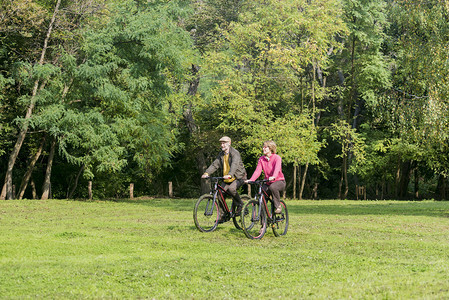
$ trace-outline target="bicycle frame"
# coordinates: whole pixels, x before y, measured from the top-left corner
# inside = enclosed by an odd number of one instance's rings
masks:
[[[222,208],[228,213],[232,213],[228,206],[225,199],[225,195],[227,195],[233,197],[219,184],[219,180],[223,179],[223,177],[210,177],[210,179],[214,181],[214,187],[210,192],[211,195],[213,195],[214,201],[213,203],[217,202],[218,205],[222,204]],[[212,205],[211,209],[213,209],[215,205]]]
[[[241,217],[240,213],[236,213],[236,209],[233,197],[224,187],[219,184],[220,180],[223,180],[223,177],[209,177],[212,181],[211,189],[210,193],[202,195],[198,200],[195,205],[193,214],[195,225],[201,232],[210,232],[215,230],[218,224],[226,222],[232,219],[234,224],[237,229],[242,229],[240,225],[241,223]],[[250,197],[246,195],[240,195],[241,201],[249,201]],[[232,206],[228,206],[226,200],[226,196],[230,196],[232,200]],[[215,217],[215,212],[218,215]]]
[[[259,216],[261,213],[262,206],[266,213],[267,219],[270,223],[273,219],[273,215],[268,208],[267,199],[269,199],[268,201],[272,201],[270,196],[263,188],[263,184],[269,180],[262,180],[258,185],[258,192],[255,196],[255,200],[259,201]]]

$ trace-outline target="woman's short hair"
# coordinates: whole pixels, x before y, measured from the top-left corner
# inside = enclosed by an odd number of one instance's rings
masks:
[[[276,152],[277,147],[274,141],[270,140],[263,142],[263,146],[267,146],[274,155]]]

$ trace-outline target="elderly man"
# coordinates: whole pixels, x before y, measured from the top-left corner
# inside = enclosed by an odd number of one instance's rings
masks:
[[[237,191],[247,178],[247,174],[245,169],[239,152],[235,148],[231,147],[231,139],[224,135],[219,141],[221,144],[221,150],[214,162],[208,167],[202,177],[202,178],[206,178],[218,169],[221,169],[225,184],[224,188],[233,198],[233,205],[237,208],[235,213],[240,214],[243,204],[243,203]],[[222,214],[221,207],[220,209],[220,214]]]

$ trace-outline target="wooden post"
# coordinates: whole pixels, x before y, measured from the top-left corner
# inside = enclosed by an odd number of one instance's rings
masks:
[[[173,186],[171,180],[169,183],[168,181],[169,197],[172,198],[173,196]]]
[[[251,185],[249,184],[247,184],[247,193],[251,198]]]
[[[130,189],[129,187],[130,195],[130,199],[133,199],[134,198],[133,194],[134,190],[134,183],[130,183]]]
[[[88,196],[89,200],[92,200],[92,181],[88,181]]]
[[[360,186],[356,185],[356,192],[357,200],[359,200],[359,196],[362,197],[363,195],[363,199],[366,200],[366,187],[364,186]]]

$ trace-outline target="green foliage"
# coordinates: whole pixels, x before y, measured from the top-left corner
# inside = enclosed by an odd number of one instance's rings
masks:
[[[356,129],[351,127],[348,123],[342,120],[338,123],[334,123],[329,129],[330,137],[335,141],[341,146],[341,151],[336,157],[342,158],[346,158],[350,155],[354,157],[354,162],[351,166],[353,173],[356,173],[359,168],[359,165],[363,165],[365,161],[365,141],[364,137],[359,134]]]
[[[390,148],[392,158],[397,162],[410,160],[422,165],[421,169],[432,168],[436,173],[447,174],[448,165],[445,161],[447,138],[447,105],[446,100],[448,71],[447,36],[448,29],[447,16],[447,6],[443,3],[436,1],[398,1],[389,5],[388,15],[391,26],[387,32],[389,36],[384,46],[387,54],[394,58],[394,64],[391,64],[392,69],[392,88],[382,96],[372,108],[374,117],[373,128],[378,126],[384,129],[398,147],[394,150]]]
[[[88,5],[82,7],[71,1],[62,1],[63,10],[57,17],[44,64],[17,60],[7,66],[12,79],[20,88],[20,93],[13,101],[24,109],[32,101],[36,106],[31,117],[26,119],[20,113],[14,117],[16,125],[27,124],[32,131],[47,133],[57,139],[59,154],[69,163],[84,167],[84,176],[91,179],[98,174],[99,180],[114,180],[111,176],[107,178],[104,174],[115,174],[115,180],[130,181],[142,177],[148,181],[163,167],[167,166],[174,152],[180,150],[180,144],[176,143],[177,129],[173,125],[177,122],[169,117],[167,99],[175,82],[185,81],[186,69],[196,60],[189,35],[177,23],[181,17],[186,17],[185,4],[177,1],[156,1],[141,3],[130,1],[115,3],[111,1],[101,12]],[[20,27],[14,15],[21,12],[21,6],[12,12],[10,21]],[[54,3],[41,3],[43,11],[52,11]],[[35,97],[29,96],[37,81],[38,91]],[[66,33],[58,30],[71,27]],[[128,166],[139,170],[127,169]],[[70,18],[77,15],[79,19]]]
[[[340,60],[339,66],[344,73],[346,90],[344,93],[349,111],[353,110],[359,96],[369,108],[376,105],[379,100],[379,95],[391,86],[391,74],[389,68],[388,58],[381,52],[381,48],[386,39],[385,30],[389,25],[386,10],[386,2],[381,0],[349,0],[343,1],[344,7],[344,13],[343,17],[349,33],[345,40],[345,46],[342,52],[336,58]]]
[[[291,114],[275,120],[268,125],[258,124],[253,127],[252,135],[241,143],[247,144],[247,149],[255,155],[261,155],[261,146],[265,140],[275,140],[280,154],[285,164],[292,163],[295,165],[318,164],[318,153],[323,144],[318,141],[316,129],[309,115],[305,114],[295,115]]]
[[[241,152],[248,170],[252,167],[263,141],[272,139],[277,143],[287,171],[293,166],[310,165],[304,183],[310,195],[318,185],[333,193],[335,179],[347,170],[354,176],[346,176],[346,187],[351,194],[351,184],[365,184],[371,187],[381,185],[392,191],[403,178],[415,173],[415,183],[436,186],[435,175],[449,175],[449,162],[445,159],[449,150],[449,90],[448,7],[445,1],[321,0],[257,0],[151,1],[139,0],[92,2],[64,0],[57,15],[42,64],[40,60],[49,22],[55,7],[55,1],[15,1],[0,1],[0,143],[1,169],[5,171],[8,154],[12,149],[19,129],[28,125],[29,131],[16,164],[14,179],[16,186],[43,135],[57,140],[56,177],[75,177],[81,166],[85,167],[84,180],[94,178],[102,192],[100,197],[124,195],[130,181],[152,188],[150,192],[163,192],[167,181],[172,181],[193,195],[199,185],[196,178],[202,163],[198,153],[206,153],[206,163],[215,155],[218,146],[215,141],[223,134],[231,136],[234,144]],[[39,183],[47,153],[44,147],[43,158],[39,160],[34,176]],[[54,182],[55,195],[66,195],[67,186]],[[33,104],[32,118],[26,118],[23,113]],[[400,168],[405,164],[411,166],[410,170]]]
[[[103,128],[94,123],[93,127],[109,133],[100,135],[102,141],[112,143],[108,148],[92,152],[94,159],[100,162],[111,160],[116,163],[108,163],[97,170],[101,172],[119,170],[124,166],[123,155],[126,148],[127,156],[136,161],[141,169],[141,175],[151,175],[151,169],[157,169],[167,164],[172,153],[178,149],[175,143],[175,131],[165,109],[165,97],[170,91],[167,77],[181,81],[184,71],[194,59],[190,50],[191,44],[187,34],[180,29],[172,20],[175,16],[167,14],[171,11],[154,4],[141,5],[137,7],[133,1],[128,1],[112,8],[109,22],[101,28],[92,28],[86,34],[86,42],[83,47],[87,60],[76,69],[75,73],[85,98],[86,104],[93,111]],[[95,139],[87,138],[88,143],[84,149],[98,149],[100,145],[90,145]],[[75,137],[88,137],[84,130]],[[76,143],[66,139],[65,143]]]
[[[317,153],[321,145],[317,140],[317,135],[309,112],[303,109],[297,102],[297,97],[303,72],[311,62],[319,61],[325,66],[329,53],[329,48],[338,49],[339,45],[333,37],[345,31],[341,21],[337,19],[339,4],[333,1],[322,1],[315,3],[292,1],[253,1],[244,4],[245,12],[239,15],[239,19],[221,30],[223,39],[216,42],[214,51],[208,52],[202,71],[207,81],[212,81],[210,94],[201,105],[201,109],[213,112],[214,117],[207,126],[219,128],[223,132],[234,136],[247,151],[253,154],[260,153],[260,145],[263,140],[272,139],[278,143],[287,163],[303,164],[308,163],[317,163]],[[319,16],[329,21],[326,25],[311,21]]]

